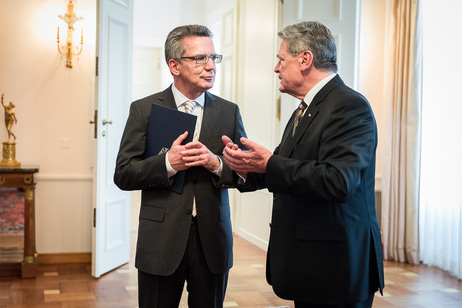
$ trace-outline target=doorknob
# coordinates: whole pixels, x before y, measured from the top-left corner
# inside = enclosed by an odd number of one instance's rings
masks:
[[[107,121],[103,119],[102,121],[102,125],[111,124],[112,124],[112,121]]]

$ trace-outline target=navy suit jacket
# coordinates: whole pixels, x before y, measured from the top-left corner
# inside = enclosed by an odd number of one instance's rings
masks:
[[[191,218],[194,196],[196,201],[198,226],[202,246],[209,269],[213,273],[222,273],[232,267],[233,262],[232,245],[232,234],[228,193],[227,188],[233,185],[233,172],[224,163],[221,178],[202,167],[187,169],[183,193],[180,195],[168,189],[173,183],[173,178],[168,178],[165,162],[165,154],[145,158],[146,135],[152,104],[154,103],[174,109],[178,109],[170,87],[164,91],[133,102],[122,138],[116,164],[114,182],[122,190],[142,190],[137,247],[135,265],[141,271],[155,275],[171,275],[178,267],[186,249],[191,223]],[[206,92],[203,119],[199,140],[213,153],[221,157],[224,145],[221,139],[222,135],[230,136],[234,142],[240,144],[239,140],[241,136],[246,136],[238,106],[230,102]]]
[[[267,279],[279,297],[302,302],[335,305],[360,302],[378,289],[382,290],[384,284],[381,236],[375,210],[375,160],[377,141],[377,131],[375,119],[370,106],[365,98],[345,85],[337,75],[319,91],[307,109],[293,138],[291,134],[293,115],[286,128],[283,139],[268,162],[265,174],[249,173],[245,185],[239,189],[244,192],[267,187],[274,197],[270,237],[267,258]]]

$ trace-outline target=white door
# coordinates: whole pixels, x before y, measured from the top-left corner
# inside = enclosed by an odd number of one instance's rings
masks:
[[[358,64],[357,53],[359,45],[359,22],[360,0],[284,0],[283,9],[283,27],[303,21],[318,21],[322,23],[330,29],[337,43],[337,55],[338,73],[346,84],[352,88],[357,89],[357,80]],[[282,94],[281,99],[281,123],[280,132],[281,136],[287,122],[291,115],[298,105],[298,100],[286,94]]]
[[[116,158],[131,99],[132,59],[132,42],[133,0],[98,0],[98,27],[97,50],[98,57],[97,74],[97,110],[98,114],[97,125],[97,148],[95,172],[95,212],[93,234],[92,261],[92,276],[97,277],[129,261],[130,253],[130,193],[121,191],[114,185],[113,178]]]
[[[206,20],[206,24],[213,34],[214,47],[216,52],[223,55],[222,63],[217,65],[217,78],[213,88],[209,91],[233,102],[236,102],[237,62],[237,42],[238,20],[238,7],[237,0],[223,0],[214,3],[213,8],[207,9]]]
[[[215,50],[218,53],[223,55],[222,63],[217,64],[217,77],[214,86],[210,92],[238,104],[237,98],[237,47],[238,17],[239,12],[237,0],[223,0],[214,2],[213,6],[209,6],[206,15],[206,25],[212,31]],[[236,189],[229,189],[230,206],[233,229],[235,225],[236,201]]]

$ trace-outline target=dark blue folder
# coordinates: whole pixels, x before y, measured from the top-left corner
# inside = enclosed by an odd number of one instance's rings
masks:
[[[188,131],[188,135],[182,144],[185,144],[193,140],[194,133],[197,116],[156,104],[152,104],[151,112],[149,120],[146,141],[145,157],[149,157],[167,152],[170,148],[174,140],[175,140],[186,131]],[[182,195],[185,177],[185,171],[178,171],[174,177],[173,185],[169,187],[169,189]]]

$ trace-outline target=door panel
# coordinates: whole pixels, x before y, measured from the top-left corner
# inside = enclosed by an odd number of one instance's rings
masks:
[[[133,0],[99,0],[98,5],[98,34],[97,49],[99,66],[97,80],[98,126],[96,163],[95,172],[95,211],[93,234],[92,269],[92,275],[97,277],[129,261],[130,251],[130,193],[121,191],[116,186],[113,181],[116,158],[131,99],[132,51],[132,38]]]
[[[214,87],[209,91],[231,101],[236,102],[237,62],[237,47],[238,11],[237,0],[226,0],[215,3],[212,10],[206,16],[206,23],[213,34],[214,47],[216,52],[223,55],[222,63],[217,65],[217,75]]]

